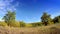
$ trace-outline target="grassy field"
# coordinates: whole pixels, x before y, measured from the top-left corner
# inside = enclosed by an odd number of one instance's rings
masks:
[[[0,34],[60,34],[60,24],[55,24],[46,26],[35,27],[31,27],[27,28],[27,27],[20,28],[8,27],[9,26],[4,27],[0,26]]]

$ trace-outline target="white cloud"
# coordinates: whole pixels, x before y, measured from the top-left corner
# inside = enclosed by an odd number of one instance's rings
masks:
[[[10,3],[13,3],[14,0],[0,0],[0,16],[4,15],[5,13],[6,15],[7,10],[14,11],[16,10],[16,8],[19,4],[19,2],[15,2],[14,6],[13,4]],[[1,17],[0,19],[1,21]]]
[[[58,9],[51,8],[45,11],[45,12],[49,13],[51,16],[53,18],[59,15],[60,15],[60,10]]]
[[[2,8],[2,10],[6,9],[7,10],[16,10],[15,6],[16,8],[16,6],[11,4],[11,2],[15,1],[13,0],[0,0],[0,11]],[[17,3],[16,3],[17,5],[19,4]],[[12,8],[12,6],[13,6],[13,7]],[[8,9],[9,8],[11,9]]]

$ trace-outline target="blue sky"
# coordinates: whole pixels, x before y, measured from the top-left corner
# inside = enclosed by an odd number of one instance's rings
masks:
[[[46,13],[51,14],[51,17],[54,18],[56,16],[60,15],[60,0],[0,0],[0,21],[2,21],[2,17],[7,13],[7,10],[14,11],[16,11],[16,20],[21,21],[23,21],[29,23],[33,22],[37,22],[41,21],[40,17],[42,16],[43,12],[48,12]]]

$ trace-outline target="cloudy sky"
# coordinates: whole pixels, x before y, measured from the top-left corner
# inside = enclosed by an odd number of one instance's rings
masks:
[[[7,10],[14,11],[16,11],[16,20],[21,21],[28,22],[26,23],[34,22],[38,22],[42,19],[39,18],[42,16],[43,12],[48,12],[46,13],[51,14],[51,17],[54,18],[56,16],[60,15],[60,0],[0,0],[0,21],[2,21],[2,17],[7,13]]]

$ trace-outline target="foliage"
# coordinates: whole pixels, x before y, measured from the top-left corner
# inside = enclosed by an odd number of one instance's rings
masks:
[[[0,22],[0,26],[7,26],[7,23],[3,22]]]
[[[17,21],[9,23],[11,27],[20,27],[20,26],[19,22],[15,22]]]
[[[34,22],[36,23],[31,23],[32,25],[32,27],[42,26],[42,23],[40,22]]]
[[[52,19],[51,20],[50,14],[49,16],[46,12],[44,13],[43,14],[41,18],[42,21],[44,25],[49,25],[47,24],[51,23]]]
[[[26,26],[25,22],[21,21],[20,22],[20,27],[25,27]]]
[[[55,23],[60,23],[60,16],[58,16],[54,18],[53,21]]]
[[[3,18],[8,25],[9,27],[9,24],[13,22],[14,24],[15,18],[15,12],[8,11],[6,15],[5,13],[5,16]]]

